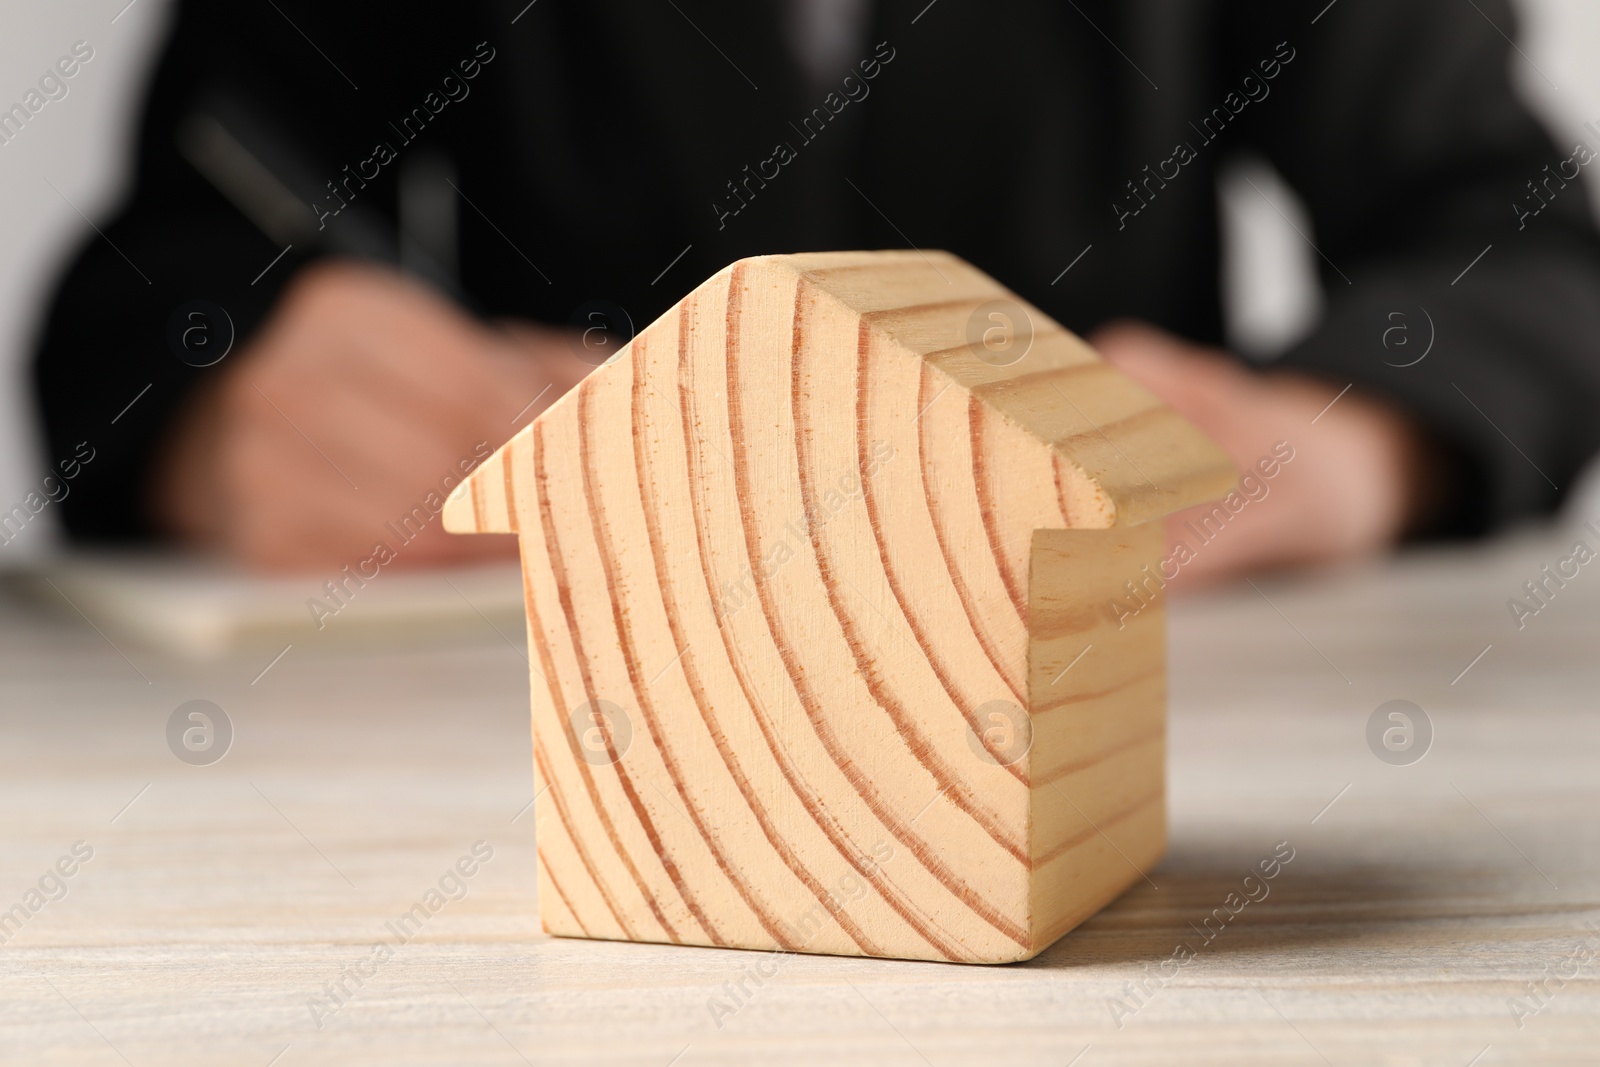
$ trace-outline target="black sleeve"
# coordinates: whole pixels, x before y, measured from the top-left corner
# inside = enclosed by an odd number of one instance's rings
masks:
[[[1283,363],[1388,397],[1414,416],[1459,462],[1460,484],[1446,532],[1471,533],[1555,507],[1587,459],[1600,450],[1600,251],[1579,172],[1600,165],[1600,139],[1556,146],[1512,93],[1507,64],[1530,64],[1510,43],[1516,32],[1506,0],[1413,0],[1344,0],[1327,7],[1320,1],[1296,6],[1306,17],[1285,24],[1281,5],[1244,4],[1230,40],[1240,43],[1234,66],[1242,71],[1284,47],[1296,55],[1271,84],[1284,98],[1276,111],[1263,104],[1250,138],[1304,197],[1311,211],[1327,308],[1313,335],[1286,355]],[[1268,40],[1258,28],[1276,22],[1281,28]]]
[[[486,35],[474,4],[454,4],[445,18],[426,5],[361,3],[322,5],[303,0],[238,5],[186,0],[176,8],[174,25],[144,102],[131,194],[115,217],[89,232],[58,285],[35,352],[34,386],[52,465],[85,441],[96,453],[61,506],[68,533],[76,540],[107,541],[150,537],[149,474],[165,433],[186,395],[230,365],[228,360],[198,369],[182,361],[167,337],[175,314],[195,300],[222,308],[232,325],[236,352],[262,320],[287,281],[317,250],[297,246],[274,264],[284,246],[268,237],[191,166],[178,147],[178,131],[200,101],[219,88],[251,102],[332,180],[340,179],[339,163],[370,155],[372,135],[438,84],[440,73]],[[363,194],[363,209],[393,217],[395,181],[387,174]],[[227,327],[221,321],[198,320],[219,344]]]

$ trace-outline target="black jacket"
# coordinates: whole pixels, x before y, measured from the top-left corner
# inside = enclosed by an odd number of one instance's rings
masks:
[[[1600,252],[1575,173],[1589,148],[1553,144],[1508,88],[1512,20],[1504,0],[1074,0],[880,0],[856,56],[829,87],[808,83],[783,40],[778,0],[460,0],[452,4],[275,2],[271,4],[184,3],[147,99],[132,195],[101,236],[90,233],[57,290],[38,349],[35,380],[53,457],[86,440],[100,452],[62,508],[71,533],[90,540],[146,535],[146,481],[157,439],[187,389],[228,366],[188,367],[167,342],[174,311],[198,298],[226,308],[242,344],[296,268],[333,247],[315,238],[396,215],[397,176],[413,158],[447,157],[459,195],[459,279],[476,310],[561,323],[595,299],[618,305],[641,328],[705,276],[739,256],[784,251],[919,245],[961,254],[1079,333],[1117,316],[1137,316],[1202,342],[1221,342],[1216,169],[1239,152],[1264,154],[1309,204],[1327,301],[1318,329],[1283,361],[1393,398],[1458,454],[1467,474],[1450,523],[1460,533],[1551,508],[1600,442]],[[220,88],[277,126],[332,188],[295,223],[303,239],[262,276],[287,240],[269,238],[190,164],[176,146],[184,119]],[[1421,364],[1396,368],[1419,350],[1384,346],[1397,311],[1418,335],[1431,317],[1437,342]]]

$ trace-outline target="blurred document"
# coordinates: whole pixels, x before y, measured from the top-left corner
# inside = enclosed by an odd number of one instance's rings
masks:
[[[369,579],[350,573],[258,576],[220,560],[156,553],[76,553],[42,561],[34,572],[18,575],[21,585],[43,604],[86,619],[115,640],[130,639],[152,648],[191,658],[211,658],[238,648],[287,642],[362,642],[423,635],[501,637],[522,649],[525,639],[522,582],[517,562],[410,571],[382,570]]]

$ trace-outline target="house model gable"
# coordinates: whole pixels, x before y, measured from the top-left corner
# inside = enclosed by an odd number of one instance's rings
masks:
[[[1163,515],[1226,494],[1236,474],[1217,446],[1063,329],[969,264],[942,252],[777,255],[739,261],[706,281],[495,453],[447,501],[444,525],[453,531],[519,533],[529,630],[541,917],[547,932],[570,936],[991,963],[1030,958],[1115,897],[1161,856],[1165,840],[1165,618],[1153,572],[1164,554]],[[1151,605],[1129,619],[1108,610],[1132,580]]]

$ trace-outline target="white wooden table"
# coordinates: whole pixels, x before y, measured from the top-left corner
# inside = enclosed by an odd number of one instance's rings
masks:
[[[1296,581],[1266,581],[1173,605],[1171,851],[1144,883],[1033,962],[999,969],[546,939],[535,920],[534,829],[523,653],[485,626],[480,640],[363,650],[305,641],[261,675],[272,649],[196,667],[124,644],[120,652],[87,625],[0,605],[0,1063],[172,1065],[631,1063],[1030,1064],[1468,1064],[1600,1062],[1600,563],[1586,568],[1519,632],[1505,602],[1578,535],[1575,523],[1558,536]],[[217,702],[237,730],[228,756],[207,767],[180,763],[165,740],[169,714],[191,698]],[[1429,754],[1407,767],[1382,763],[1365,740],[1370,713],[1391,698],[1419,704],[1436,732]],[[1244,906],[1208,941],[1201,926],[1280,841],[1294,851],[1262,900]],[[398,943],[390,928],[478,843],[493,856],[444,886],[454,894]],[[46,874],[80,842],[94,854],[60,882]],[[1181,942],[1194,958],[1162,967]]]

